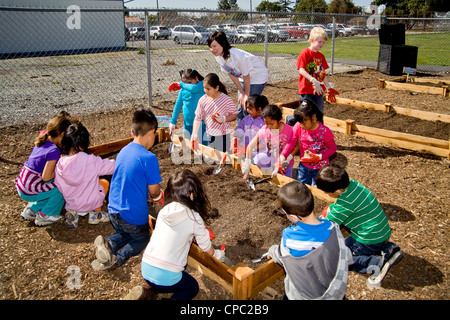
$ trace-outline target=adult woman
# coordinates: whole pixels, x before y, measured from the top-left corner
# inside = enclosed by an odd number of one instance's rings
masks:
[[[247,114],[245,107],[245,102],[250,94],[261,94],[268,80],[268,70],[262,61],[257,57],[243,50],[231,47],[224,32],[220,31],[216,31],[208,37],[208,44],[217,61],[221,67],[221,70],[227,73],[237,88],[238,90],[238,116],[237,120],[238,124]]]

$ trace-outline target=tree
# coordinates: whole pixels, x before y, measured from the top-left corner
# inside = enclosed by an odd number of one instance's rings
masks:
[[[358,13],[358,9],[351,0],[332,0],[329,4],[326,12],[329,13],[352,14],[354,14]]]
[[[324,13],[327,7],[326,1],[324,0],[300,0],[295,8],[295,12],[319,12]],[[293,20],[297,22],[318,23],[323,23],[323,18],[318,16],[308,16],[302,15],[300,16],[295,16]]]
[[[390,12],[394,11],[398,13],[402,13],[406,15],[415,16],[424,16],[427,12],[436,11],[446,12],[450,10],[450,3],[446,0],[376,0],[372,3],[379,6],[384,4],[386,7],[386,11]]]
[[[279,0],[278,2],[281,7],[282,7],[284,12],[293,11],[293,10],[290,6],[292,5],[293,1],[287,0]]]
[[[218,8],[216,9],[221,10],[231,10],[231,5],[229,0],[219,0],[218,3]]]
[[[267,0],[263,0],[256,8],[256,10],[262,12],[282,12],[284,11],[282,6],[278,3],[274,2],[270,2]]]

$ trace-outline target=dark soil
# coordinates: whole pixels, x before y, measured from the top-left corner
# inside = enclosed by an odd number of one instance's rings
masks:
[[[387,215],[392,229],[392,240],[401,247],[405,255],[401,263],[391,269],[379,290],[369,290],[366,285],[366,275],[350,272],[346,298],[351,300],[448,299],[449,289],[449,215],[450,207],[449,160],[436,156],[374,143],[361,138],[334,133],[338,149],[332,162],[345,166],[351,178],[360,181],[376,195]],[[0,207],[0,298],[6,300],[58,299],[101,300],[123,298],[132,287],[143,283],[140,268],[141,256],[131,258],[124,266],[109,272],[94,271],[89,264],[94,259],[93,242],[98,233],[109,237],[114,231],[109,222],[92,227],[83,218],[78,229],[67,229],[62,222],[46,227],[36,227],[33,223],[23,221],[19,216],[26,204],[16,193],[13,182],[32,149],[34,138],[45,123],[36,123],[35,127],[8,127],[0,133],[1,194]],[[161,143],[151,149],[159,158],[164,189],[171,172],[181,168],[188,168],[197,173],[205,185],[213,207],[219,215],[207,222],[217,236],[212,243],[218,247],[225,242],[227,255],[234,263],[242,262],[255,269],[256,265],[251,263],[251,259],[257,258],[272,245],[280,242],[281,232],[288,224],[284,218],[276,214],[276,186],[265,183],[256,186],[256,192],[247,188],[240,172],[228,165],[217,175],[209,175],[212,165],[187,164],[174,166],[167,151],[168,143]],[[434,95],[378,89],[378,79],[390,77],[369,69],[361,72],[335,75],[330,77],[341,97],[383,104],[389,102],[397,106],[450,114],[449,99]],[[410,133],[447,140],[449,136],[449,125],[426,122],[422,126],[414,118],[390,115],[377,111],[357,112],[352,108],[325,103],[325,116],[343,119],[353,119],[359,124],[399,131],[406,128]],[[93,145],[129,137],[132,110],[136,106],[124,106],[122,110],[100,114],[78,115],[90,131]],[[188,270],[200,283],[200,292],[195,299],[231,299],[232,295],[219,285],[188,266]],[[290,102],[298,99],[297,81],[269,84],[264,91],[270,102]],[[259,295],[256,299],[282,299],[284,287],[281,279]],[[152,108],[157,115],[170,115],[175,101],[160,101]],[[316,198],[315,214],[319,214],[326,204]],[[74,271],[79,270],[80,286],[72,289],[76,275]],[[234,99],[236,95],[233,90],[230,94]]]

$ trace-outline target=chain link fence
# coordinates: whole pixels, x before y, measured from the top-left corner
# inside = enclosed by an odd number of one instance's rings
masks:
[[[173,82],[180,81],[179,71],[188,68],[196,69],[203,75],[212,72],[217,73],[226,85],[232,86],[231,80],[223,74],[206,44],[207,36],[216,29],[225,31],[232,45],[253,53],[261,58],[269,68],[269,83],[297,79],[296,60],[300,51],[308,46],[309,30],[318,24],[326,29],[329,40],[323,51],[333,71],[336,65],[344,63],[376,67],[379,47],[378,26],[382,23],[393,24],[402,23],[406,25],[406,45],[418,46],[417,69],[423,72],[448,72],[450,64],[450,18],[422,19],[388,18],[371,15],[334,15],[319,13],[266,13],[235,11],[211,11],[155,9],[99,9],[70,6],[62,9],[9,8],[0,7],[0,92],[1,126],[30,121],[46,121],[60,109],[76,113],[93,110],[106,111],[113,107],[134,104],[152,104],[157,100],[176,100],[176,94],[168,92],[167,87]]]

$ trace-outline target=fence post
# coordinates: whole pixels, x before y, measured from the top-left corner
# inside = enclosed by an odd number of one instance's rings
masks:
[[[335,16],[333,16],[333,20],[332,35],[332,42],[331,59],[331,73],[333,76],[334,72],[334,57],[335,39],[335,32],[336,28],[335,21]]]
[[[150,48],[149,26],[148,19],[148,11],[144,11],[145,17],[145,29],[146,49],[146,59],[147,63],[148,93],[149,107],[152,107],[152,90],[151,69]]]
[[[269,14],[265,13],[265,47],[264,56],[266,69],[268,66],[268,40],[267,42],[268,34],[268,15]]]

